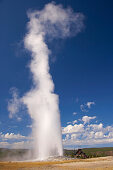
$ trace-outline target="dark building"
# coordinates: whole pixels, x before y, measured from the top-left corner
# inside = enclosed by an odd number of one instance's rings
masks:
[[[75,157],[80,158],[88,158],[88,156],[81,150],[83,149],[78,149],[75,154]]]

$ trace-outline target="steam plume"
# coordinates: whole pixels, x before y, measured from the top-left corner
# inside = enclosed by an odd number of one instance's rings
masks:
[[[79,13],[74,13],[70,8],[64,9],[61,5],[57,5],[53,3],[46,4],[43,10],[37,11],[28,12],[29,21],[27,27],[28,31],[24,39],[25,48],[31,52],[31,62],[29,67],[32,74],[34,87],[20,99],[27,107],[29,113],[34,122],[33,125],[33,134],[35,141],[35,146],[34,144],[35,152],[35,158],[42,160],[46,159],[51,156],[62,156],[63,154],[61,131],[60,116],[58,103],[59,103],[58,95],[54,94],[54,84],[51,76],[49,72],[49,56],[51,52],[48,48],[47,43],[46,44],[48,38],[64,38],[76,35],[80,32],[83,27],[83,22],[84,16]]]

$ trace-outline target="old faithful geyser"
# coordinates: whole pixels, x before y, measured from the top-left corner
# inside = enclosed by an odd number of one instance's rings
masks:
[[[32,74],[33,80],[33,88],[22,97],[21,100],[27,107],[29,114],[33,120],[33,128],[34,150],[35,158],[38,160],[44,160],[52,156],[62,156],[63,154],[62,142],[61,131],[60,116],[58,103],[59,103],[58,95],[54,94],[54,84],[51,76],[49,72],[49,59],[50,51],[47,45],[48,39],[59,38],[63,38],[75,35],[80,32],[83,26],[83,15],[79,13],[73,13],[72,9],[69,8],[65,9],[60,5],[57,5],[53,2],[45,5],[44,9],[39,11],[35,10],[35,11],[28,12],[28,16],[29,20],[27,27],[28,31],[24,39],[25,48],[31,52],[31,61],[29,67]]]

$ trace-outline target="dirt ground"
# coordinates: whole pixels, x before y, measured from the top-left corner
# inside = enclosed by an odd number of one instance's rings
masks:
[[[0,162],[0,170],[90,170],[88,169],[97,170],[113,170],[113,156],[108,156],[110,157],[93,158],[89,159],[82,160],[84,159],[65,160],[63,161],[41,162]]]

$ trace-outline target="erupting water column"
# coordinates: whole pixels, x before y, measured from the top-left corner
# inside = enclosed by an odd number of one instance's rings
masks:
[[[27,14],[30,20],[28,23],[28,32],[24,39],[25,48],[31,52],[32,59],[31,57],[31,62],[29,66],[33,77],[33,88],[27,93],[25,95],[22,99],[23,103],[27,106],[29,114],[33,120],[33,135],[35,143],[34,144],[35,158],[38,160],[44,160],[52,156],[62,156],[63,154],[62,142],[61,131],[60,117],[58,103],[58,96],[54,92],[54,85],[51,76],[49,72],[49,57],[50,51],[47,46],[47,39],[58,38],[64,38],[72,35],[76,35],[81,29],[83,25],[82,21],[83,19],[83,15],[79,13],[75,15],[70,8],[65,9],[60,5],[55,5],[55,3],[48,3],[43,10],[30,12]],[[75,27],[71,28],[74,23]]]

